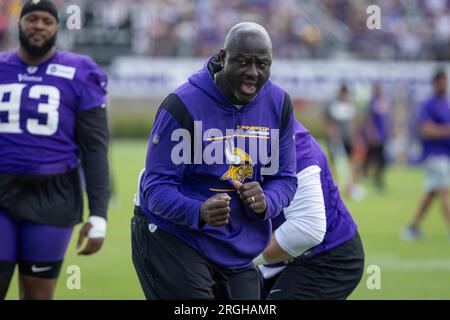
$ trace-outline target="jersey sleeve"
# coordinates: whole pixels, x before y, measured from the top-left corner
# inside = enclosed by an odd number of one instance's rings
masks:
[[[306,251],[322,242],[326,232],[326,215],[323,192],[321,182],[321,167],[314,165],[306,168],[297,174],[298,182],[298,188],[293,200],[288,207],[284,209],[284,213],[286,220],[275,232],[275,236],[280,246],[290,255],[295,257],[299,256]]]
[[[107,89],[106,91],[107,83],[107,75],[92,59],[86,58],[81,65],[79,74],[77,78],[78,83],[79,95],[78,112],[80,112],[97,107],[106,107],[107,99],[106,100]]]
[[[310,166],[320,166],[320,162],[318,160],[314,155],[315,150],[312,138],[310,133],[306,130],[300,130],[295,132],[295,138],[296,160],[297,168],[297,172],[299,172]]]
[[[420,125],[424,124],[425,122],[432,121],[434,122],[434,120],[431,108],[429,107],[431,106],[429,102],[428,101],[424,103],[420,108],[418,116],[418,121]]]
[[[264,176],[264,181],[262,185],[266,199],[267,207],[266,213],[263,219],[271,219],[277,216],[287,206],[294,197],[297,187],[297,183],[295,163],[295,152],[294,129],[295,120],[294,119],[292,104],[288,94],[286,92],[284,103],[287,107],[288,112],[286,112],[286,125],[280,134],[279,143],[279,158],[277,172],[269,174]]]

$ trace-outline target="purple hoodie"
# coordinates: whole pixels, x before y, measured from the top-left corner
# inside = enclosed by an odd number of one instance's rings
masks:
[[[294,120],[291,103],[288,94],[268,80],[252,101],[238,109],[229,102],[216,85],[209,69],[214,62],[214,58],[209,60],[201,70],[194,74],[163,103],[157,114],[150,137],[145,173],[141,183],[140,206],[150,221],[162,229],[183,240],[200,253],[218,265],[228,269],[238,270],[251,267],[253,259],[264,250],[270,240],[272,231],[271,219],[279,214],[291,201],[297,188],[294,134]],[[201,138],[212,129],[217,129],[209,141],[202,140],[199,145],[204,153],[213,146],[219,146],[219,155],[224,161],[220,163],[206,164],[204,159],[195,164],[173,164],[173,150],[181,140],[172,141],[171,137],[174,130],[184,126],[173,116],[183,108],[187,110],[189,123],[201,121],[201,128],[196,131],[196,139]],[[229,224],[223,227],[214,227],[199,224],[199,209],[203,202],[216,193],[227,193],[232,199],[230,205],[231,211]],[[265,214],[259,215],[250,210],[240,199],[232,184],[232,178],[243,182],[258,181],[263,188],[267,203],[267,210]],[[272,144],[279,153],[279,158],[269,152],[268,156],[273,156],[272,162],[268,164],[252,154],[251,146],[256,140],[259,144],[258,149],[272,150]],[[274,163],[278,163],[278,170],[268,175],[260,169],[269,167]],[[227,137],[226,129],[236,130],[242,128],[243,132]],[[288,110],[286,121],[282,121],[283,110]],[[272,129],[279,129],[279,140],[276,134]],[[280,145],[275,145],[277,139]]]

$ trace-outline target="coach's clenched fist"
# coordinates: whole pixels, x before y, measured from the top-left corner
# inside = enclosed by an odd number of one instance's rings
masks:
[[[245,203],[256,213],[261,214],[265,213],[266,209],[267,209],[267,205],[264,193],[259,183],[255,181],[243,184],[237,181],[233,181],[235,187],[238,191],[239,195],[241,199]]]
[[[230,214],[230,208],[229,206],[231,199],[228,195],[224,193],[220,193],[213,196],[207,199],[202,205],[200,209],[200,221],[204,222],[214,227],[219,227],[227,225],[229,220]]]

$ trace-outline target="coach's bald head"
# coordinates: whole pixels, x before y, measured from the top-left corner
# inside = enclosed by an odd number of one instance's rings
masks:
[[[266,50],[272,54],[272,43],[269,35],[265,28],[260,25],[256,23],[250,22],[243,22],[238,24],[237,24],[231,28],[225,40],[224,47],[225,51],[240,49],[249,47],[253,50]]]
[[[252,100],[270,76],[270,69],[272,61],[272,43],[270,37],[265,28],[256,23],[248,22],[244,22],[236,25],[231,28],[225,40],[224,47],[220,52],[220,60],[224,69],[218,74],[217,83],[230,101],[235,104],[245,104]]]

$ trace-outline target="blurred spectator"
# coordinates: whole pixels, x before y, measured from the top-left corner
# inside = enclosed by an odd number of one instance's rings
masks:
[[[214,50],[222,45],[225,32],[231,26],[240,21],[253,21],[263,24],[271,33],[274,43],[274,55],[280,58],[320,58],[349,57],[367,59],[419,59],[446,60],[450,59],[450,0],[378,0],[377,4],[381,7],[381,30],[371,30],[366,27],[367,14],[365,9],[374,2],[367,0],[352,1],[348,0],[244,0],[232,1],[210,0],[90,0],[57,0],[56,3],[65,6],[78,3],[83,9],[86,20],[93,19],[97,25],[103,27],[104,32],[111,32],[112,28],[129,24],[133,41],[130,53],[158,56],[204,56],[215,54]],[[21,4],[22,0],[2,0],[0,6],[0,49],[15,47],[15,43],[8,42],[8,32],[16,32],[16,18],[11,12],[10,6]],[[60,37],[71,37],[66,32]],[[61,39],[64,44],[71,42]]]
[[[334,140],[339,140],[343,147],[347,155],[351,155],[352,145],[352,141],[354,134],[354,122],[356,115],[356,106],[351,102],[347,86],[344,83],[339,90],[337,99],[330,104],[327,110],[326,117],[326,130],[329,141],[334,142]]]
[[[390,135],[391,122],[390,121],[390,105],[383,95],[382,88],[380,83],[375,83],[373,86],[373,95],[368,107],[368,112],[363,131],[367,147],[367,155],[364,167],[364,171],[367,176],[372,168],[376,190],[380,192],[384,190],[384,172],[386,164],[385,153],[385,147]]]
[[[364,190],[359,183],[359,174],[357,165],[354,161],[353,152],[357,126],[356,118],[357,114],[356,106],[351,99],[347,86],[344,84],[340,87],[337,99],[331,103],[327,109],[325,119],[325,129],[330,156],[334,166],[334,170],[338,181],[343,187],[344,193],[356,200],[361,200],[364,196]]]

